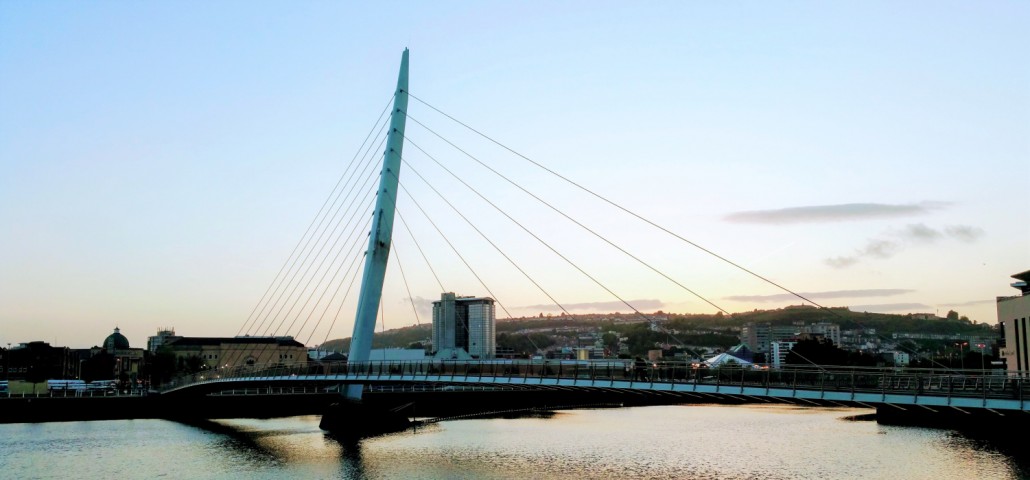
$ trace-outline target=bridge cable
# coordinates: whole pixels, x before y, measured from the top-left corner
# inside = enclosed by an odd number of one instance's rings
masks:
[[[431,155],[410,139],[406,137],[406,140],[444,170],[487,203],[515,224],[521,228],[535,239],[561,258],[578,270],[582,274],[604,289],[630,308],[642,316],[646,320],[651,320],[642,314],[634,307],[592,276],[588,274],[580,267],[559,252],[553,247],[537,235],[532,232],[524,225],[498,206],[493,202],[486,198],[483,194],[463,180]],[[481,235],[525,276],[566,314],[572,316],[570,312],[556,300],[512,260],[492,242],[477,228],[474,225],[473,228]],[[411,165],[412,164],[402,157],[402,161],[424,182],[467,222],[471,225],[471,222],[463,215],[434,187]],[[540,201],[546,205],[551,206],[541,200]],[[576,223],[581,226],[583,225],[573,220]],[[699,354],[695,350],[694,354]],[[539,200],[539,197],[533,197]],[[533,343],[531,338],[529,342]],[[520,186],[516,185],[516,187],[521,188]],[[539,350],[539,346],[535,348]],[[501,175],[503,178],[507,179]],[[405,190],[410,195],[410,193]]]
[[[306,346],[321,324],[336,298],[340,290],[348,277],[351,277],[351,284],[359,271],[356,267],[364,256],[365,252],[361,247],[362,242],[368,239],[368,235],[363,237],[359,236],[352,250],[354,258],[340,282],[326,303],[322,312],[305,341]],[[341,310],[348,297],[350,289],[348,290],[340,304]],[[365,224],[366,229],[370,227],[372,219],[370,215],[368,220]],[[335,317],[332,323],[335,324]]]
[[[410,288],[405,276],[403,267],[401,263],[401,260],[397,251],[396,245],[392,245],[391,250],[398,266],[406,291],[413,310],[413,313],[416,319],[416,323],[420,326],[420,319],[411,293]]]
[[[236,334],[238,337],[246,328],[247,324],[251,322],[252,318],[260,305],[264,302],[266,298],[290,261],[298,251],[305,238],[312,232],[312,228],[325,209],[333,195],[339,187],[347,173],[357,160],[360,153],[389,108],[396,94],[393,94],[386,104],[379,117],[355,153],[347,167],[340,176],[336,184],[308,226],[306,231],[299,240],[291,253],[281,267],[278,272],[252,310],[245,321]]]
[[[538,236],[522,225],[513,219],[509,216],[508,218],[510,219],[522,228],[528,233],[548,248],[554,253],[564,260],[572,266],[582,274],[591,280],[603,289],[616,298],[639,315],[646,320],[650,321],[650,319],[625,300],[602,283],[597,280],[586,272],[576,264],[563,255],[544,241]],[[498,208],[498,211],[507,216],[506,212]],[[509,314],[505,308],[505,312],[511,317],[510,312]],[[451,245],[452,249],[453,248],[457,254],[457,250]],[[435,222],[434,225],[439,232],[439,228],[435,226]],[[463,261],[465,260],[458,254],[460,259],[461,257]],[[421,211],[422,210],[420,205],[419,207]],[[492,205],[494,204],[487,201]],[[416,203],[417,207],[418,205],[417,201]],[[449,240],[448,242],[449,246],[450,244]],[[407,193],[407,190],[404,191]],[[493,208],[497,208],[496,206]],[[424,209],[423,212],[425,214]]]
[[[359,276],[359,269],[355,269],[347,288],[343,300],[339,305],[330,325],[323,340],[322,345],[328,342],[328,338],[331,334],[332,330],[340,316],[343,307],[350,293],[353,289],[354,284]],[[353,265],[356,266],[359,262],[357,261],[367,256],[367,250],[359,256],[357,256]],[[368,226],[371,227],[371,222],[372,218],[370,215]],[[368,237],[372,236],[370,231]],[[326,310],[328,312],[328,305]]]
[[[828,309],[800,294],[793,291],[728,259],[702,246],[679,235],[611,200],[591,190],[518,152],[426,102],[408,91],[409,96],[444,116],[478,135],[547,172],[559,178],[585,192],[650,225],[704,252],[749,274],[778,288],[800,299],[808,302],[820,308]],[[415,119],[416,123],[422,124]]]
[[[319,304],[320,304],[326,293],[335,281],[337,276],[342,269],[344,263],[341,263],[337,268],[332,277],[329,281],[319,298],[313,305],[313,307],[306,320],[301,325],[297,332],[297,337],[301,333]],[[298,311],[298,315],[286,330],[285,333],[291,332],[294,324],[308,304],[316,291],[318,290],[329,271],[329,269],[324,272],[322,277],[305,302],[305,307]],[[354,238],[355,246],[360,246],[361,234],[354,237],[354,234],[361,231],[357,228],[361,225],[355,223],[350,233],[346,234],[348,238]],[[332,261],[329,264],[330,268],[334,264],[343,252],[342,247],[336,254]],[[371,194],[371,190],[367,193]],[[359,209],[354,212],[357,213]],[[343,238],[342,236],[337,238]]]
[[[306,265],[300,277],[294,276],[297,280],[288,294],[284,299],[281,294],[279,298],[283,300],[281,304],[277,301],[278,309],[273,316],[269,318],[269,322],[264,331],[263,335],[267,335],[279,316],[290,300],[294,299],[293,304],[276,328],[273,334],[277,333],[296,305],[302,295],[306,291],[317,274],[321,270],[332,251],[343,236],[342,231],[337,235],[341,225],[344,225],[344,220],[347,216],[347,212],[351,212],[350,216],[351,220],[360,209],[361,205],[354,202],[359,198],[355,196],[351,199],[350,204],[344,214],[335,223],[331,231],[327,228],[323,233],[330,232],[328,237],[318,247],[318,251],[309,263],[305,260]],[[366,201],[373,190],[370,185],[374,180],[374,176],[370,176],[365,187],[366,193],[365,197]],[[306,278],[307,282],[298,295],[298,290]],[[324,257],[322,253],[329,245],[329,251]],[[309,253],[308,258],[315,251],[313,248]],[[311,270],[318,264],[314,271]],[[332,244],[328,243],[333,239]],[[296,273],[300,273],[299,269]]]
[[[514,267],[566,314],[571,315],[571,313],[560,303],[516,262],[498,246],[456,207],[417,170],[402,156],[401,161],[405,163],[411,171],[415,174],[461,218]],[[422,148],[407,139],[411,144],[428,156],[429,156]],[[407,191],[405,185],[401,184],[401,186],[410,197],[411,193]]]
[[[400,211],[396,210],[397,217],[400,219],[402,224],[416,246],[430,271],[439,285],[441,293],[448,291],[444,286],[436,272],[433,268],[417,239],[410,229],[408,225]]]
[[[337,286],[329,300],[326,304],[326,307],[323,311],[323,313],[309,335],[308,341],[320,323],[326,312],[331,306],[336,295],[344,282],[341,281]],[[351,246],[348,251],[356,253],[364,251],[361,248],[363,241],[368,237],[359,235],[351,242]],[[324,298],[324,294],[330,289],[332,281],[323,292],[323,293],[305,321],[305,325],[310,320],[311,316],[321,302],[322,298]],[[354,258],[351,263],[351,266],[348,270],[347,274],[345,274],[344,279],[348,275],[350,275],[350,270],[354,268],[356,261],[361,259],[363,255],[351,254]],[[341,262],[341,263],[333,277],[334,280],[346,262]],[[267,348],[268,344],[267,344],[258,351],[258,359]],[[371,223],[371,215],[365,223],[364,226],[368,227]],[[298,330],[296,337],[299,337],[303,329],[303,325],[300,330]],[[358,232],[364,229],[356,229]],[[356,225],[357,227],[361,225]],[[276,344],[278,344],[277,340]]]
[[[261,325],[264,326],[266,321],[271,321],[265,329],[266,334],[268,329],[281,312],[289,298],[292,297],[300,283],[310,270],[311,265],[315,262],[308,263],[308,260],[315,251],[316,245],[319,251],[315,254],[316,258],[320,256],[329,240],[327,237],[323,243],[323,238],[329,230],[329,225],[327,224],[325,229],[323,229],[315,243],[305,256],[301,266],[305,271],[300,279],[296,276],[301,273],[299,269],[295,271],[275,301],[274,305],[278,305],[281,299],[284,302],[270,319],[268,316],[275,308],[274,306],[265,314],[265,320],[262,320]],[[350,198],[350,205],[352,206],[357,197],[356,194],[352,199],[350,195],[358,193],[357,182],[351,189],[346,198]],[[330,224],[337,218],[344,206],[346,200],[337,207],[330,220]],[[369,175],[374,175],[374,170],[369,171],[372,161],[376,157],[370,157],[365,166],[363,173],[368,172]],[[295,279],[298,283],[293,288],[286,300],[283,300],[283,296]],[[330,238],[334,235],[340,224],[338,220],[330,233]],[[351,206],[344,213],[344,217]],[[306,269],[302,266],[306,264]],[[383,141],[385,143],[385,136]]]
[[[649,264],[567,214],[553,205],[549,203],[478,159],[427,127],[416,119],[409,116],[407,117],[417,123],[490,171],[536,200],[619,251],[663,277],[684,290],[726,314],[731,314],[718,305],[672,278],[668,275]],[[471,189],[471,187],[412,141],[407,139],[411,144],[428,156],[450,174]],[[476,192],[482,199],[487,200],[483,196]],[[497,207],[491,203],[492,206]]]
[[[861,326],[861,321],[845,317],[832,309],[822,305],[792,290],[722,256],[660,225],[564,176],[520,153],[439,109],[408,91],[409,96],[433,110],[480,136],[558,178],[636,218],[664,232],[669,235],[698,249],[730,265],[821,309],[843,320],[852,321]],[[950,368],[928,357],[931,362],[950,370]],[[425,125],[408,115],[408,117],[420,125],[429,130]],[[909,350],[918,356],[923,357],[920,353],[910,348]],[[430,131],[445,141],[451,143],[431,130]],[[716,306],[720,310],[732,316],[734,315]],[[877,335],[881,338],[886,339],[885,337]]]
[[[510,318],[513,318],[501,301],[495,295],[467,261],[453,244],[436,224],[415,198],[402,186],[402,190],[406,193],[418,209],[434,228],[441,236],[451,249],[466,266],[473,275],[486,290],[495,301]]]
[[[643,265],[695,296],[727,314],[732,316],[732,314],[627,251],[568,215],[478,159],[428,127],[408,114],[407,117],[459,151],[514,186],[582,228]],[[449,174],[494,208],[580,272],[637,313],[646,320],[651,321],[648,317],[640,312],[632,305],[596,279],[544,241],[466,182],[405,135],[405,140],[424,154]],[[429,183],[408,161],[402,159],[424,182]],[[797,355],[810,363],[823,368],[801,355]],[[566,314],[571,315],[563,306],[555,302]],[[438,191],[430,185],[430,187],[440,195]],[[686,345],[677,339],[681,344]]]
[[[282,298],[286,291],[285,289],[281,291],[274,305],[280,305],[274,316],[268,317],[266,313],[265,319],[259,324],[264,327],[264,332],[260,336],[267,336],[270,330],[275,323],[275,320],[283,310],[289,302],[291,298],[294,299],[293,303],[290,309],[279,323],[274,332],[273,336],[277,334],[303,295],[303,292],[307,290],[318,271],[322,270],[326,260],[329,256],[328,254],[322,258],[321,254],[322,252],[329,243],[329,240],[336,236],[330,249],[331,252],[339,242],[343,235],[335,236],[339,228],[344,223],[343,221],[347,214],[346,212],[353,210],[351,217],[353,219],[354,214],[361,210],[360,208],[355,209],[355,207],[360,207],[360,205],[355,205],[355,201],[359,198],[356,196],[350,200],[350,204],[345,211],[344,215],[339,217],[339,218],[325,242],[321,242],[323,236],[329,231],[328,227],[322,231],[316,244],[321,244],[321,245],[315,259],[312,259],[311,263],[306,262],[314,251],[314,247],[308,251],[304,261],[301,265],[307,264],[303,274],[285,299]],[[371,175],[365,180],[366,200],[373,190],[370,180],[374,181],[375,175]],[[297,290],[306,277],[308,279],[307,283],[299,295],[295,297]],[[297,274],[301,272],[298,268],[294,273],[290,281],[286,284],[287,288],[292,284],[294,279],[297,279]],[[341,203],[334,213],[332,218],[335,219],[342,209],[345,203]],[[319,265],[309,278],[308,274],[317,261]],[[322,259],[319,263],[318,258]],[[296,323],[296,317],[293,322]],[[268,313],[272,313],[270,309]],[[337,257],[340,255],[337,252]],[[323,274],[323,281],[325,277]],[[356,192],[359,190],[353,190]],[[282,300],[281,306],[280,300]],[[298,313],[298,319],[300,314]]]

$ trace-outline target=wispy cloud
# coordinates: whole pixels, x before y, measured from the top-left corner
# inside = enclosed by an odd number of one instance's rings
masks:
[[[912,241],[930,243],[934,242],[943,237],[943,234],[939,231],[920,223],[907,225],[899,234],[900,237],[911,239]]]
[[[955,225],[957,226],[949,226],[945,227],[944,232],[950,237],[966,243],[972,243],[979,239],[984,233],[982,229],[969,226]]]
[[[941,304],[940,306],[949,308],[954,307],[963,307],[980,305],[987,304],[992,304],[996,303],[996,299],[983,299],[981,300],[976,300],[958,303]]]
[[[420,296],[413,297],[415,298],[405,297],[398,303],[409,307],[413,304],[418,315],[432,317],[432,302],[436,300],[424,298]]]
[[[798,292],[803,296],[812,300],[818,300],[848,298],[859,298],[882,297],[894,296],[912,292],[915,290],[903,289],[857,289],[855,290],[845,290],[814,292]],[[786,294],[762,295],[743,295],[724,297],[725,300],[747,302],[779,302],[795,300],[800,300],[795,295]]]
[[[925,311],[934,308],[926,304],[916,303],[894,303],[892,304],[856,305],[848,307],[850,311],[859,312],[884,313],[902,311],[921,310]]]
[[[620,301],[606,301],[604,302],[591,302],[585,303],[561,304],[568,310],[584,311],[582,310],[607,312],[622,311],[627,311],[632,310],[626,304]],[[663,308],[664,304],[662,301],[655,299],[640,299],[627,301],[638,310],[648,312]],[[548,311],[561,310],[560,307],[554,304],[541,304],[516,307],[516,308],[528,310],[537,310]]]
[[[824,263],[834,268],[843,269],[854,265],[865,259],[886,259],[895,255],[909,246],[933,244],[945,239],[951,239],[966,243],[972,243],[978,240],[983,234],[983,230],[976,227],[962,225],[946,226],[941,231],[920,223],[906,225],[905,227],[888,231],[886,235],[891,238],[870,238],[864,247],[857,249],[850,255],[845,255],[824,259]]]
[[[906,204],[853,203],[847,204],[806,206],[778,209],[735,212],[725,216],[724,220],[736,223],[779,224],[800,223],[813,223],[834,222],[923,215],[935,210],[946,208],[951,204],[944,202],[926,201],[921,203]]]

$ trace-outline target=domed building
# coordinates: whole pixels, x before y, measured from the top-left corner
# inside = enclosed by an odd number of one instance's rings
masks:
[[[130,344],[127,338],[120,333],[120,329],[116,327],[113,333],[106,338],[102,344],[105,351],[110,354],[114,355],[116,350],[125,350],[130,349]]]
[[[113,332],[105,338],[101,346],[96,346],[91,349],[91,357],[84,366],[89,370],[82,375],[98,380],[117,380],[122,386],[123,390],[133,389],[137,388],[145,362],[145,349],[131,348],[129,341],[116,326]]]

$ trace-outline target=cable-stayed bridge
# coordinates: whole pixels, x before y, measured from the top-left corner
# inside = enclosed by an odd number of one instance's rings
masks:
[[[656,285],[709,311],[732,315],[695,285],[704,281],[676,268],[687,251],[742,276],[823,309],[818,303],[670,229],[494,139],[408,91],[408,53],[405,49],[395,91],[334,188],[236,335],[292,337],[307,343],[343,335],[334,328],[355,312],[348,363],[265,367],[254,362],[262,353],[244,352],[217,361],[222,366],[167,385],[164,394],[244,395],[250,392],[338,391],[351,400],[360,400],[365,388],[385,385],[418,388],[466,387],[643,392],[697,398],[732,398],[820,405],[833,404],[1012,411],[1027,411],[1021,379],[941,369],[927,371],[867,370],[814,365],[789,370],[724,368],[709,371],[687,363],[652,364],[641,369],[623,362],[556,363],[512,362],[373,362],[368,358],[377,322],[386,323],[387,269],[396,266],[393,288],[409,303],[413,319],[421,323],[417,292],[475,291],[492,297],[507,317],[514,317],[504,300],[513,285],[537,292],[554,311],[571,314],[566,304],[588,291],[649,321],[650,317],[635,298]],[[476,148],[466,146],[450,133],[456,129],[479,142]],[[405,242],[397,242],[394,236],[394,218],[400,220]],[[601,259],[583,257],[595,248],[604,248]],[[411,115],[409,98],[427,114]],[[478,153],[484,145],[494,148],[493,153]],[[546,180],[527,176],[528,170],[542,175]],[[613,267],[616,273],[600,271],[602,266]],[[616,217],[630,223],[613,226]],[[428,115],[447,123],[434,125]]]

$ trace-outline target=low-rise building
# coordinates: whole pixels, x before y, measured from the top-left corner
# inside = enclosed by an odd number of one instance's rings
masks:
[[[308,359],[308,350],[304,345],[290,337],[273,337],[240,336],[236,337],[179,337],[165,344],[166,348],[176,356],[178,362],[200,362],[199,369],[231,368],[246,366],[287,365],[306,363]]]

